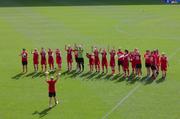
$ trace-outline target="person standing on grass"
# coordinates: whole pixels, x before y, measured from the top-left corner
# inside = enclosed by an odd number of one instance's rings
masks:
[[[42,48],[40,53],[41,57],[41,65],[42,71],[46,71],[47,67],[46,64],[47,66],[46,56],[46,52],[44,48]]]
[[[55,105],[59,104],[58,103],[58,101],[56,97],[56,92],[55,85],[57,81],[58,81],[61,74],[59,72],[56,76],[56,80],[55,81],[53,76],[51,76],[49,80],[48,75],[50,73],[46,72],[45,71],[46,77],[46,82],[48,83],[48,87],[49,99],[49,108],[52,108],[52,98],[54,98]]]
[[[101,48],[100,51],[100,52],[102,56],[101,64],[102,68],[102,73],[104,73],[104,66],[106,69],[106,73],[108,73],[108,67],[107,54],[105,47],[101,52]]]
[[[160,63],[162,74],[162,79],[165,79],[166,77],[166,73],[168,65],[168,59],[164,52],[163,52],[160,58]]]
[[[94,54],[95,58],[95,66],[96,72],[100,72],[100,62],[99,55],[99,51],[97,47],[93,47],[92,45],[92,50]]]
[[[110,50],[109,49],[108,47],[108,51],[110,55],[110,66],[112,71],[112,75],[116,74],[115,73],[115,58],[116,52],[114,48]]]
[[[147,70],[147,76],[148,78],[151,74],[151,54],[150,50],[146,50],[146,53],[144,55],[145,62],[145,66]]]
[[[59,49],[56,49],[56,62],[58,66],[58,70],[61,71],[62,65],[62,58],[61,53]]]
[[[83,51],[82,45],[79,45],[78,50],[78,59],[79,67],[79,71],[82,71],[83,73],[84,69],[84,64]]]
[[[80,70],[79,69],[78,54],[78,47],[75,43],[74,45],[74,49],[73,50],[76,63],[76,71]]]
[[[136,74],[140,79],[142,75],[142,69],[141,71],[142,67],[141,58],[141,54],[140,54],[138,49],[136,47],[134,50],[135,54],[135,58],[136,70]]]
[[[25,48],[23,48],[21,54],[18,56],[21,56],[22,62],[23,73],[26,73],[27,71],[27,67],[28,61],[27,57],[28,59],[28,53]]]
[[[33,59],[34,71],[37,72],[38,70],[39,58],[39,54],[37,49],[36,47],[32,53],[33,55]]]
[[[120,68],[121,66],[123,70],[123,58],[124,54],[122,50],[119,48],[117,52],[118,60],[118,70],[120,75],[121,71],[120,73]]]
[[[66,46],[68,45],[65,45],[65,51],[67,51],[67,65],[68,71],[72,71],[72,61],[73,63],[72,54],[73,50],[70,45]]]
[[[51,71],[55,70],[54,69],[54,61],[53,52],[50,47],[48,50],[48,62],[50,70]]]
[[[124,74],[124,78],[129,77],[129,59],[130,61],[129,55],[129,51],[126,49],[124,53],[123,62],[123,68]]]

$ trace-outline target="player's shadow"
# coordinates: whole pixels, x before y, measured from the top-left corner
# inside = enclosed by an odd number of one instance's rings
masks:
[[[20,79],[24,74],[25,76],[25,73],[21,73],[23,72],[19,73],[12,77],[12,79],[16,79],[16,80]]]
[[[100,73],[98,72],[93,72],[95,73],[91,73],[87,78],[88,79],[92,79],[98,74]]]
[[[27,73],[29,74],[25,75],[25,77],[29,77],[35,75],[37,73],[35,72],[30,72],[32,73]]]
[[[161,83],[165,81],[165,80],[166,79],[161,77],[160,79],[156,80],[157,85],[158,84]]]
[[[39,112],[40,111],[35,111],[31,114],[33,115],[37,115],[38,113],[39,117],[40,118],[41,118],[47,115],[49,111],[53,109],[56,105],[55,105],[51,108],[46,108]]]
[[[36,72],[32,77],[32,78],[36,78],[40,76],[41,74],[42,76],[42,72]]]
[[[106,73],[102,73],[98,74],[95,78],[96,79],[101,79],[106,75],[108,74]]]
[[[121,75],[117,75],[119,76],[117,79],[115,83],[118,83],[122,82],[126,80],[126,78]]]
[[[82,77],[86,77],[92,73],[93,72],[89,71],[85,73],[84,73],[78,77],[84,78]]]
[[[75,78],[76,77],[82,73],[82,71],[78,71],[74,70],[69,73],[71,75],[68,77],[72,78]]]
[[[68,74],[68,71],[65,71],[60,74],[63,76],[65,75]]]
[[[128,84],[136,84],[134,83],[138,81],[141,80],[139,77],[134,77],[132,78],[130,80],[130,78],[127,80]]]
[[[145,82],[144,85],[148,85],[153,83],[154,81],[154,79],[150,77],[150,78],[147,79],[143,82]]]

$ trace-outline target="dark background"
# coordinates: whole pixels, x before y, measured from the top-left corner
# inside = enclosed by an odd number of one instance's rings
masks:
[[[79,6],[100,5],[153,5],[164,4],[163,0],[0,0],[0,7],[15,7],[32,6]]]

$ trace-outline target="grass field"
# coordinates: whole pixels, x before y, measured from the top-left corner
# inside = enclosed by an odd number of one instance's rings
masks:
[[[86,5],[67,5],[61,6],[35,5],[25,6],[17,4],[13,7],[6,2],[0,9],[0,55],[1,53],[0,62],[1,79],[0,82],[0,119],[36,119],[40,118],[47,119],[100,119],[104,118],[111,119],[180,119],[180,82],[179,78],[180,52],[180,12],[179,5],[162,5],[159,3],[151,5],[145,4],[136,4],[132,5],[128,2],[124,5],[116,4]],[[39,48],[43,47],[48,48],[59,48],[63,50],[65,44],[73,44],[78,43],[83,44],[86,51],[90,51],[90,47],[93,45],[100,47],[107,47],[107,46],[127,48],[131,50],[137,46],[142,53],[147,49],[159,48],[160,51],[166,52],[169,58],[169,66],[167,80],[158,83],[157,81],[151,82],[132,81],[128,82],[116,76],[114,77],[103,76],[99,74],[88,74],[88,62],[86,58],[85,64],[86,68],[84,72],[80,74],[72,73],[62,75],[61,79],[57,84],[57,95],[60,100],[60,104],[48,111],[47,85],[44,81],[45,77],[36,75],[33,79],[32,55],[29,59],[29,72],[24,75],[18,75],[21,71],[21,60],[18,56],[22,48],[27,48],[29,51],[35,47]],[[63,52],[63,73],[66,69],[65,52]],[[144,77],[145,75],[145,68],[143,67]],[[157,80],[161,77],[159,76]]]

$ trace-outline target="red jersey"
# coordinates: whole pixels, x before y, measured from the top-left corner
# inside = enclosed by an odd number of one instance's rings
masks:
[[[46,60],[46,53],[47,52],[43,51],[39,54],[41,55],[41,60]]]
[[[151,55],[150,55],[146,53],[145,55],[144,53],[145,63],[150,64],[151,64]]]
[[[107,57],[107,53],[105,52],[100,53],[102,54],[102,60],[107,60],[106,55]]]
[[[49,86],[48,89],[50,93],[52,93],[56,92],[55,88],[55,84],[57,80],[50,80],[46,82],[50,85]]]
[[[116,53],[114,52],[110,52],[110,66],[113,66],[111,67],[115,66],[115,57]]]
[[[125,54],[123,58],[123,65],[124,69],[128,69],[129,67],[129,54]]]
[[[85,55],[88,57],[89,61],[89,65],[93,65],[94,63],[94,56],[90,54]]]
[[[33,60],[34,64],[38,64],[39,57],[39,53],[36,51],[34,52],[33,53]]]
[[[57,64],[61,64],[62,63],[62,59],[61,55],[59,51],[56,51],[56,62]]]
[[[123,54],[125,54],[121,51],[118,51],[117,53],[118,59],[119,61],[123,61]]]
[[[153,54],[151,57],[151,62],[153,66],[157,66],[157,60],[156,55]]]
[[[167,57],[161,57],[160,60],[161,66],[167,67],[168,61]]]
[[[159,54],[156,53],[154,54],[157,62],[157,65],[160,65],[160,58]]]
[[[130,55],[130,60],[133,70],[135,67],[136,63],[135,59],[135,55],[133,54]]]
[[[141,56],[138,52],[136,55],[135,53],[135,63],[137,64],[141,64]]]
[[[94,54],[95,58],[99,57],[99,51],[98,50],[94,50]]]
[[[21,55],[22,57],[22,62],[26,61],[27,62],[28,53],[26,51],[22,51]]]

